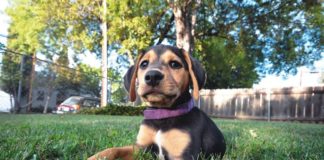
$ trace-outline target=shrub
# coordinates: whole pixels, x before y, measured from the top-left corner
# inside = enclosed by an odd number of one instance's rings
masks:
[[[31,110],[32,113],[43,113],[44,109],[44,106],[39,106],[37,107],[32,107]],[[47,113],[51,113],[53,110],[53,108],[49,107],[47,109]]]
[[[123,106],[112,104],[110,104],[105,107],[97,108],[88,108],[82,109],[77,113],[82,114],[86,114],[103,115],[120,115],[131,116],[135,116],[142,115],[145,108],[146,107],[141,106],[139,107],[127,106]]]

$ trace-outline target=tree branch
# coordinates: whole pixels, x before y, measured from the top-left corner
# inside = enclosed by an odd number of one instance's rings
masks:
[[[242,15],[240,11],[238,17],[234,20],[230,22],[225,25],[226,24],[223,24],[219,26],[212,27],[206,30],[205,28],[204,32],[197,33],[197,38],[203,38],[207,36],[214,36],[222,38],[228,39],[228,37],[223,35],[220,35],[221,32],[222,34],[221,28],[226,34],[230,29],[233,25],[234,25],[239,21],[244,19],[245,18],[249,16],[250,15]],[[283,8],[287,5],[294,3],[294,0],[288,0],[279,5],[278,7],[274,8],[268,12],[260,15],[257,16],[259,17],[264,17],[268,16],[273,13]],[[264,3],[264,4],[259,7],[264,7],[269,3]]]
[[[157,45],[161,43],[162,43],[162,42],[166,37],[172,26],[172,24],[174,20],[174,15],[172,12],[172,15],[168,22],[166,23],[164,28],[162,28],[164,29],[160,28],[160,34],[158,42],[155,44]]]
[[[176,36],[174,35],[165,35],[165,38],[172,39],[172,40],[176,40]]]
[[[159,24],[163,16],[167,11],[169,9],[165,8],[167,9],[164,9],[161,13],[156,16],[155,16],[151,19],[156,20],[151,22],[153,23],[151,23],[153,28],[152,31],[153,33],[157,33],[159,30],[158,24]],[[151,39],[150,46],[154,44],[154,40],[159,37],[157,36],[153,36]]]

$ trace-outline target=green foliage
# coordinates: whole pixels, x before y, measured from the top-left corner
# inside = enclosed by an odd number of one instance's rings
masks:
[[[24,52],[30,55],[37,51],[41,48],[40,39],[43,34],[46,27],[46,19],[44,19],[47,14],[40,4],[42,2],[38,2],[27,0],[16,0],[11,2],[11,7],[6,9],[7,14],[11,17],[11,23],[9,29],[9,34],[15,38],[8,39],[8,48],[16,50],[14,51]]]
[[[154,43],[152,41],[156,39],[153,37],[157,29],[157,26],[167,7],[166,3],[163,1],[132,1],[128,0],[120,1],[116,1],[112,0],[107,2],[108,4],[108,12],[107,19],[109,24],[108,35],[110,44],[116,43],[121,46],[120,52],[123,53],[128,52],[135,53],[140,50],[145,49]]]
[[[108,81],[110,85],[110,99],[112,102],[113,103],[125,103],[128,101],[126,95],[129,95],[124,87],[124,86],[121,73],[120,74],[118,70],[111,68],[108,71],[108,77],[109,77]]]
[[[298,66],[311,65],[322,57],[320,53],[323,52],[323,6],[317,1],[304,0],[300,1],[290,0],[258,1],[254,0],[248,1],[211,1],[203,0],[197,7],[197,13],[194,38],[196,42],[195,47],[197,53],[204,53],[198,57],[215,57],[227,59],[222,65],[215,66],[210,62],[208,68],[215,73],[209,73],[213,77],[217,77],[217,87],[248,87],[262,75],[268,73],[296,73]],[[6,11],[11,18],[9,33],[12,38],[8,40],[8,48],[27,54],[36,53],[43,54],[52,59],[53,55],[64,56],[68,48],[79,54],[89,51],[100,55],[102,38],[100,26],[104,16],[108,24],[108,32],[109,50],[115,50],[119,53],[128,55],[128,61],[133,61],[139,51],[153,45],[165,41],[175,45],[175,26],[173,13],[167,1],[139,1],[125,0],[121,1],[107,0],[107,15],[102,16],[102,6],[101,1],[86,0],[80,1],[63,0],[59,1],[50,1],[14,0],[11,5]],[[235,54],[236,60],[226,58],[225,52]],[[186,7],[188,1],[184,0],[174,4]],[[220,55],[216,52],[212,55],[208,55],[212,49],[221,50]],[[226,46],[227,50],[218,48],[218,44]],[[220,42],[214,38],[223,38],[227,41]],[[219,75],[220,71],[225,71],[224,75]],[[239,61],[246,65],[238,65]],[[215,70],[222,67],[228,69]],[[240,77],[236,82],[237,77]]]
[[[116,147],[134,144],[142,117],[111,116],[91,115],[0,115],[0,123],[0,159],[32,159],[34,156],[37,159],[84,159],[104,149],[111,147]],[[324,146],[322,139],[324,132],[324,126],[319,124],[312,124],[285,122],[271,122],[249,121],[227,120],[213,119],[224,134],[227,146],[227,150],[223,159],[309,159],[320,160],[324,158],[323,150]],[[141,155],[138,159],[145,159]],[[151,157],[146,159],[153,159]]]
[[[100,89],[99,85],[101,76],[101,72],[99,68],[95,68],[91,67],[88,65],[81,63],[77,65],[75,69],[74,69],[63,67],[68,65],[53,66],[55,75],[55,88],[63,94],[68,89],[72,90],[81,94],[89,94],[95,96],[99,96],[100,94]]]
[[[126,106],[111,104],[110,104],[105,107],[97,108],[88,108],[82,109],[77,113],[82,114],[87,114],[104,115],[118,115],[131,116],[135,116],[142,115],[142,114],[146,107],[140,107]]]
[[[318,23],[318,19],[324,19],[322,14],[318,13],[323,9],[323,5],[318,4],[318,2],[312,3],[307,8],[307,4],[303,1],[285,0],[277,0],[273,1],[233,1],[229,2],[225,1],[204,1],[198,12],[198,18],[196,33],[196,39],[201,40],[205,39],[209,40],[211,36],[221,37],[235,42],[236,45],[240,45],[254,65],[259,74],[270,73],[296,73],[297,66],[308,65],[312,65],[314,61],[319,60],[323,49],[321,43],[323,27]]]
[[[33,44],[45,51],[50,51],[51,54],[57,54],[57,50],[61,50],[64,46],[68,46],[78,53],[82,53],[86,51],[90,51],[99,54],[101,50],[100,42],[102,38],[100,26],[102,22],[102,9],[101,2],[89,0],[79,1],[44,1],[16,0],[13,4],[7,11],[10,17],[14,18],[9,30],[13,30],[12,34],[22,38],[27,36],[20,33],[20,29],[18,33],[13,29],[18,28],[29,29],[37,39],[33,40]],[[139,50],[144,49],[153,44],[156,28],[167,7],[165,1],[128,1],[130,0],[121,1],[107,0],[107,15],[105,16],[108,23],[108,34],[110,45],[120,49],[120,53],[127,53],[130,55],[135,53]],[[13,11],[19,7],[22,13],[15,15]],[[23,18],[30,15],[32,17],[21,22],[20,23],[19,18]],[[27,27],[29,23],[39,24],[37,27]],[[14,44],[21,45],[25,41],[20,41]],[[37,18],[37,23],[31,18]],[[31,50],[22,49],[25,51],[31,52]],[[24,25],[19,24],[24,22]]]
[[[77,77],[75,80],[76,85],[78,90],[89,93],[98,97],[99,97],[100,93],[100,87],[98,84],[100,83],[101,71],[99,68],[93,68],[88,65],[80,63],[76,68]]]
[[[211,38],[205,40],[201,42],[202,48],[200,56],[205,67],[207,75],[207,79],[205,87],[210,89],[221,88],[235,88],[252,87],[253,83],[257,82],[258,78],[258,75],[255,68],[254,60],[246,53],[242,44],[236,44],[232,41],[219,38]]]
[[[44,106],[37,106],[39,107],[35,107],[31,108],[31,111],[29,112],[34,113],[43,113],[44,111]],[[53,109],[52,108],[48,108],[46,109],[47,113],[52,113]]]
[[[124,89],[124,85],[121,82],[121,81],[113,83],[112,82],[111,93],[112,93],[111,96],[111,101],[114,103],[124,103],[122,102],[126,103],[128,101],[126,95],[128,95],[128,94],[125,88]]]
[[[2,54],[1,74],[0,79],[0,88],[3,90],[13,95],[16,95],[16,92],[18,88],[18,82],[21,76],[22,76],[21,73],[19,73],[20,56],[15,55],[8,53],[4,53],[6,54]]]

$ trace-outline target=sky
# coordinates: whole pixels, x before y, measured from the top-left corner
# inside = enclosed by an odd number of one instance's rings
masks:
[[[7,28],[9,27],[9,23],[10,19],[9,17],[5,15],[4,11],[5,9],[8,5],[8,4],[7,0],[0,0],[0,41],[1,43],[5,43],[6,39],[6,38],[3,37],[3,35],[7,35]]]
[[[281,76],[273,75],[267,75],[263,78],[262,78],[258,84],[254,84],[253,88],[269,88],[290,87],[305,86],[324,85],[324,84],[320,84],[320,77],[322,72],[323,74],[324,70],[324,58],[321,59],[321,60],[314,63],[314,68],[310,69],[306,67],[299,67],[296,75],[289,75],[285,77]],[[0,0],[0,42],[6,44],[6,38],[2,36],[7,36],[7,29],[9,26],[10,19],[4,12],[5,8],[9,5],[8,4],[7,0]],[[83,59],[83,63],[89,64],[93,67],[100,67],[100,60],[96,59],[94,55],[94,54],[89,53],[85,53],[87,54],[80,57]],[[113,61],[116,61],[114,55]],[[324,53],[322,53],[322,57],[324,57]],[[2,60],[1,56],[0,54],[0,57]]]

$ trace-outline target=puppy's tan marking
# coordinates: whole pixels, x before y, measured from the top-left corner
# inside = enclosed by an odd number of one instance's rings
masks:
[[[138,147],[137,149],[136,146],[124,146],[126,147],[121,147],[111,148],[107,149],[96,154],[91,157],[88,158],[88,160],[94,160],[109,159],[113,160],[118,158],[122,158],[124,160],[133,160],[133,153],[138,151]]]
[[[161,56],[160,59],[165,63],[167,63],[172,60],[176,60],[181,63],[182,63],[181,59],[173,52],[169,50],[165,51]]]
[[[190,143],[191,141],[190,135],[186,132],[182,131],[178,129],[172,129],[168,131],[163,133],[162,134],[161,139],[162,137],[162,147],[167,151],[170,156],[171,159],[181,159],[182,155],[185,150]]]
[[[168,74],[166,74],[166,76],[170,76],[172,79],[172,80],[180,90],[178,92],[182,93],[183,92],[186,90],[189,85],[189,73],[185,70],[184,65],[181,59],[175,54],[172,51],[168,50],[162,55],[161,56],[162,62],[167,64],[171,61],[175,61],[181,64],[183,67],[179,69],[173,69],[169,68],[168,70]]]
[[[134,70],[134,75],[133,73],[130,85],[129,93],[130,97],[130,101],[134,102],[136,99],[136,84],[137,72],[139,64],[140,61],[143,55],[142,52],[138,57],[134,66],[135,67]]]
[[[197,79],[194,73],[192,68],[192,64],[189,53],[188,53],[184,51],[183,52],[183,53],[186,63],[187,61],[189,73],[193,84],[193,96],[195,100],[198,100],[199,96],[199,88]]]
[[[139,68],[137,73],[139,85],[137,91],[138,95],[141,96],[142,100],[150,106],[162,107],[167,108],[171,106],[174,102],[181,94],[183,92],[188,88],[189,82],[189,74],[186,70],[184,66],[183,62],[180,57],[178,57],[175,53],[170,50],[166,50],[163,54],[157,55],[153,50],[149,50],[140,60],[139,65],[144,61],[148,61],[149,63],[147,67],[142,69]],[[146,84],[145,79],[146,72],[156,70],[162,73],[164,76],[163,80],[161,80],[158,86],[154,86],[155,93],[152,93],[143,97],[144,94],[149,92],[153,90],[153,87]],[[183,67],[176,68],[172,68],[169,64],[173,62],[177,62]]]
[[[146,147],[152,144],[153,144],[154,140],[154,136],[155,138],[157,131],[152,128],[146,125],[141,125],[140,128],[139,132],[137,136],[137,142],[135,143],[141,147]]]
[[[145,60],[149,61],[150,64],[158,60],[158,57],[156,53],[152,50],[148,51],[141,59],[140,62],[143,62]]]

